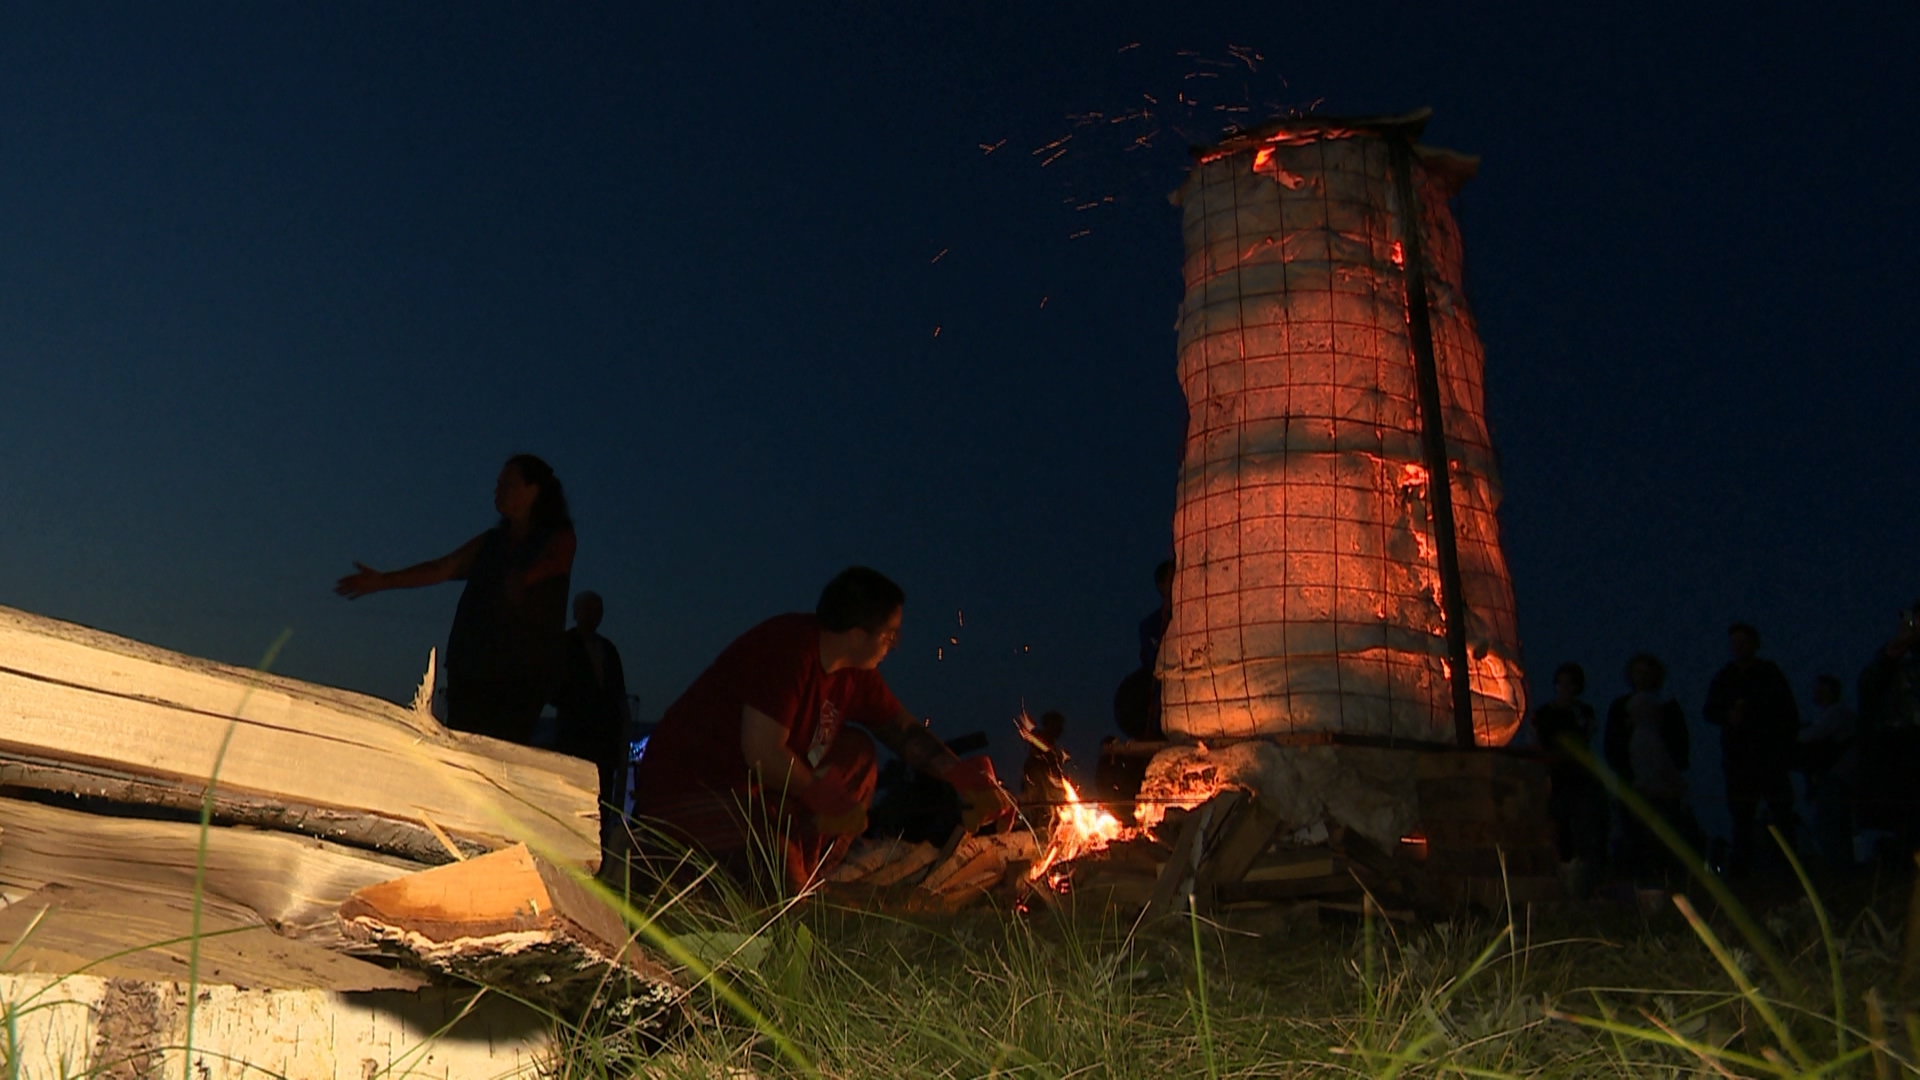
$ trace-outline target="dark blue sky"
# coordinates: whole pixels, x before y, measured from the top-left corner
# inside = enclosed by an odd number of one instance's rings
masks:
[[[881,566],[909,590],[907,634],[885,671],[903,698],[947,732],[1005,728],[1018,705],[1066,710],[1082,747],[1102,730],[1168,539],[1183,405],[1173,374],[1179,218],[1163,198],[1183,177],[1186,145],[1282,106],[1348,114],[1435,107],[1428,141],[1485,157],[1460,206],[1506,484],[1505,529],[1533,685],[1567,657],[1586,661],[1602,701],[1631,650],[1663,653],[1694,716],[1733,617],[1756,621],[1800,688],[1820,669],[1851,675],[1920,585],[1920,387],[1912,361],[1920,11],[1911,4],[1560,6],[1304,5],[856,5],[662,10],[348,4],[57,5],[0,8],[1,602],[242,664],[291,626],[281,671],[402,699],[448,624],[458,587],[343,602],[328,587],[356,558],[388,569],[445,552],[488,525],[493,472],[512,451],[545,455],[565,479],[581,529],[575,586],[596,588],[651,716],[732,636],[766,614],[810,606],[821,582],[850,561]],[[1136,110],[1154,96],[1153,120],[1073,128],[1069,114]],[[1043,168],[1031,151],[1071,132],[1067,154]],[[1233,66],[1229,45],[1259,50],[1259,71]]]

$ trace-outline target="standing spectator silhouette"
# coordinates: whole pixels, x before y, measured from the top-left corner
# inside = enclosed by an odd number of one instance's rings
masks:
[[[1596,864],[1604,858],[1607,834],[1607,803],[1604,784],[1569,752],[1569,745],[1591,754],[1600,723],[1592,707],[1580,698],[1585,689],[1584,670],[1577,663],[1564,663],[1554,674],[1555,697],[1535,708],[1531,723],[1547,758],[1550,781],[1549,814],[1554,824],[1559,858],[1564,863]]]
[[[563,635],[563,657],[560,680],[554,696],[558,722],[557,751],[593,762],[599,770],[603,836],[608,836],[623,804],[622,781],[626,772],[630,710],[622,660],[614,644],[596,632],[604,617],[604,602],[596,592],[584,591],[575,596],[573,608],[575,625]]]
[[[1175,565],[1172,560],[1164,560],[1155,569],[1155,584],[1160,596],[1160,605],[1142,619],[1138,627],[1138,667],[1123,679],[1115,693],[1114,712],[1116,724],[1130,739],[1156,741],[1166,738],[1161,723],[1160,682],[1155,669],[1161,644],[1171,620],[1171,591]]]
[[[1764,802],[1772,822],[1790,840],[1794,834],[1793,792],[1789,772],[1800,721],[1791,685],[1777,664],[1758,657],[1760,634],[1749,624],[1736,623],[1727,630],[1732,660],[1713,677],[1703,712],[1705,721],[1720,728],[1727,806],[1732,819],[1729,871],[1736,878],[1751,872],[1755,852],[1756,812]]]
[[[1882,855],[1902,855],[1920,845],[1920,785],[1914,781],[1920,774],[1920,600],[1903,614],[1900,628],[1874,656],[1859,676],[1858,688],[1860,771],[1857,801],[1863,825],[1893,834],[1895,851],[1883,851]]]
[[[1154,669],[1162,641],[1171,621],[1171,591],[1175,568],[1173,560],[1164,560],[1156,566],[1154,578],[1160,602],[1156,609],[1143,618],[1139,626],[1139,658],[1141,667],[1150,670]]]
[[[335,592],[349,599],[392,589],[425,587],[456,579],[466,581],[449,634],[446,658],[448,727],[526,744],[557,681],[570,576],[577,543],[562,485],[547,462],[529,454],[510,457],[498,474],[493,501],[501,521],[451,553],[401,570],[385,572],[355,562],[355,572],[336,581]]]
[[[1824,863],[1838,873],[1853,866],[1853,792],[1859,765],[1855,713],[1842,702],[1842,682],[1831,674],[1821,674],[1815,681],[1812,699],[1817,709],[1814,723],[1799,734],[1799,765],[1807,776],[1816,840]]]
[[[1690,762],[1690,741],[1683,712],[1677,702],[1665,694],[1666,669],[1661,661],[1649,653],[1632,656],[1626,670],[1630,691],[1610,705],[1605,736],[1607,761],[1612,769],[1663,819],[1690,842],[1695,842],[1693,819],[1686,805],[1687,787],[1685,772]],[[1667,876],[1680,869],[1671,853],[1638,815],[1622,810],[1626,863],[1637,880],[1656,875]]]

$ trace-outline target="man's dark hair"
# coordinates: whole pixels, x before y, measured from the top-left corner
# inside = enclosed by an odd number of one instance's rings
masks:
[[[854,566],[842,571],[825,586],[819,598],[815,614],[823,629],[834,632],[843,632],[856,628],[877,631],[904,602],[905,596],[901,587],[877,571],[864,566]]]
[[[1627,680],[1631,685],[1633,672],[1636,666],[1644,664],[1649,666],[1651,675],[1657,688],[1663,688],[1667,677],[1667,670],[1663,662],[1651,653],[1637,653],[1628,660],[1626,667]]]
[[[1816,689],[1823,689],[1829,692],[1836,701],[1840,700],[1843,695],[1843,683],[1839,678],[1831,674],[1824,673],[1817,676],[1815,680]]]
[[[1761,641],[1760,633],[1753,625],[1742,622],[1736,622],[1728,626],[1728,636],[1743,634],[1750,637],[1757,647]]]
[[[1553,677],[1556,684],[1562,676],[1571,676],[1576,687],[1576,692],[1583,692],[1586,687],[1586,679],[1583,668],[1580,664],[1572,662],[1562,663],[1555,671]]]
[[[1157,587],[1172,577],[1175,571],[1175,561],[1168,559],[1160,562],[1155,569],[1154,580]]]

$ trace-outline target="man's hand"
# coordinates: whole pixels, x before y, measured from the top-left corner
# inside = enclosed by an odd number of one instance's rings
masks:
[[[383,581],[385,574],[355,561],[356,572],[338,579],[334,587],[335,593],[350,600],[382,590],[386,587]]]
[[[954,788],[962,803],[962,828],[971,835],[990,823],[996,823],[1002,832],[1010,828],[1016,816],[1016,805],[997,780],[990,759],[982,755],[957,761],[942,777]]]
[[[797,793],[796,798],[811,811],[815,828],[823,835],[858,835],[866,831],[868,820],[865,807],[853,798],[840,783],[829,777],[816,776],[808,787]]]

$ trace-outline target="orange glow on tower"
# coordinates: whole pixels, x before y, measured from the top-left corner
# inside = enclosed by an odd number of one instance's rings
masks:
[[[1171,733],[1207,740],[1317,731],[1451,744],[1456,736],[1447,676],[1446,621],[1407,303],[1407,248],[1400,239],[1388,138],[1379,125],[1308,118],[1277,123],[1201,152],[1175,199],[1183,208],[1186,292],[1179,323],[1179,375],[1191,410],[1174,523],[1176,558],[1172,620],[1159,657],[1165,728]],[[1476,742],[1503,745],[1517,727],[1525,705],[1512,594],[1495,518],[1501,490],[1485,421],[1482,347],[1461,286],[1462,245],[1447,201],[1473,172],[1471,159],[1418,147],[1411,175],[1421,210],[1420,234],[1462,586]]]

